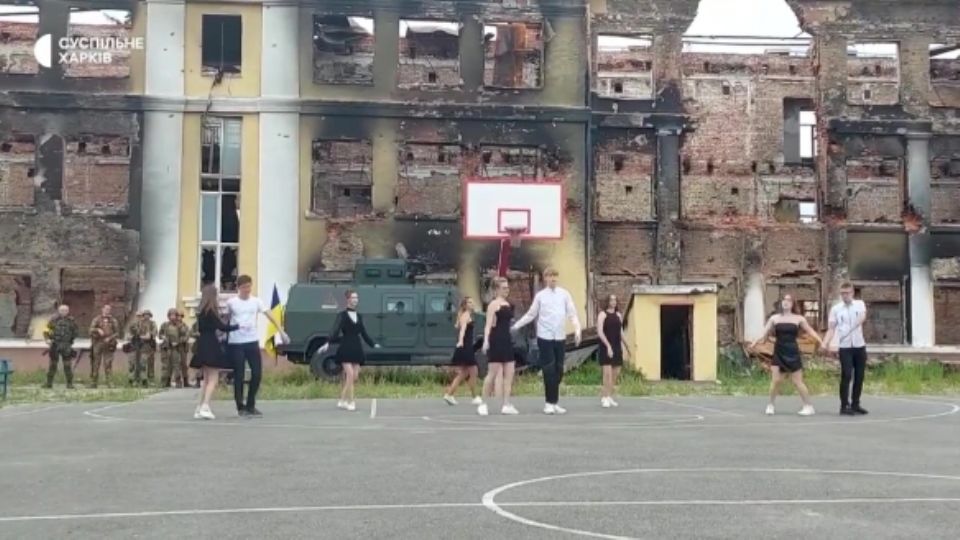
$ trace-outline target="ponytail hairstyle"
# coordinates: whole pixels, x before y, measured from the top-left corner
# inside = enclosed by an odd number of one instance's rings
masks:
[[[472,297],[469,296],[464,296],[461,300],[457,311],[455,315],[454,324],[455,328],[460,328],[460,319],[463,313],[467,312],[468,308],[467,306]]]

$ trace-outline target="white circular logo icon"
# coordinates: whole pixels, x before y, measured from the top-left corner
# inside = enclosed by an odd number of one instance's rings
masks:
[[[52,64],[52,39],[50,34],[45,34],[37,40],[34,46],[34,55],[38,63],[45,68],[50,68]]]

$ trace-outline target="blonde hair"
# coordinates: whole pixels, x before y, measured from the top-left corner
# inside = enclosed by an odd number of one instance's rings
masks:
[[[198,314],[211,313],[215,314],[219,316],[220,310],[218,290],[215,285],[210,284],[203,287],[201,294],[201,298],[198,309]]]
[[[468,304],[471,300],[471,296],[464,296],[461,300],[457,311],[455,317],[454,324],[455,328],[460,328],[460,321],[461,317],[464,313],[468,312]]]

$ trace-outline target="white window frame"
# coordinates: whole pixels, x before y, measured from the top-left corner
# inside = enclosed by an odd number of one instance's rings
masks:
[[[201,163],[198,186],[200,196],[198,208],[198,244],[197,279],[198,291],[203,287],[203,254],[205,249],[213,248],[215,252],[215,260],[214,283],[221,293],[234,293],[236,290],[224,290],[221,282],[223,254],[224,248],[235,248],[239,266],[240,231],[238,231],[237,242],[222,242],[223,208],[223,195],[234,195],[237,199],[239,212],[240,190],[242,186],[242,174],[232,175],[223,173],[223,161],[225,142],[225,126],[227,122],[237,122],[240,126],[240,131],[242,137],[242,118],[234,117],[212,117],[203,119],[201,126],[201,161],[203,154],[202,150],[204,130],[210,127],[217,127],[219,132],[218,139],[220,147],[220,165],[218,173],[203,173],[203,163]],[[203,216],[205,198],[212,196],[216,198],[216,240],[203,240],[204,226]],[[236,192],[223,190],[223,179],[236,179],[240,187]],[[217,180],[217,191],[204,190],[203,183],[204,179]],[[242,154],[242,139],[241,140],[241,156]]]

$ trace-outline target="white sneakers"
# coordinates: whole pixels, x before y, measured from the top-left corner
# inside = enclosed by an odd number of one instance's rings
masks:
[[[200,419],[211,420],[215,419],[215,417],[208,405],[202,405],[195,408],[194,419]]]
[[[511,404],[504,404],[501,409],[501,415],[518,415],[519,411]],[[477,414],[481,416],[489,416],[489,411],[488,406],[481,400],[478,406],[477,410]],[[475,402],[481,398],[475,398],[474,401]]]
[[[601,407],[606,408],[617,407],[620,405],[611,397],[601,397]]]
[[[810,405],[804,405],[801,409],[797,414],[801,416],[813,416],[815,413],[815,409]],[[775,414],[775,408],[773,404],[768,404],[765,410],[765,414],[771,416]]]
[[[349,402],[341,400],[337,402],[337,408],[344,410],[351,411],[356,411],[356,406],[355,402]]]
[[[452,406],[457,405],[458,403],[454,396],[453,396],[449,394],[444,394],[443,398],[446,403]]]
[[[566,413],[568,411],[557,404],[552,404],[546,403],[542,412],[547,415],[555,415],[553,414],[561,415]]]
[[[502,415],[518,415],[519,413],[517,409],[511,404],[507,404],[502,407],[501,412]]]
[[[478,406],[477,411],[478,415],[483,416],[487,416],[489,413],[487,405],[484,403],[482,403]]]
[[[483,400],[482,397],[478,396],[472,399],[471,404],[477,406],[483,404]]]

